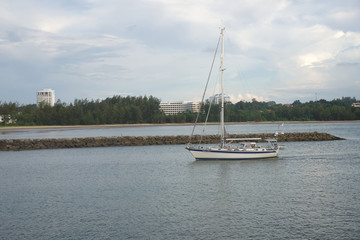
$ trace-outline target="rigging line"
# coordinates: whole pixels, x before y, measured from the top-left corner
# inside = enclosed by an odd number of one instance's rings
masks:
[[[235,100],[238,102],[242,101],[247,102],[251,102],[252,98],[253,95],[254,97],[254,92],[255,91],[251,90],[249,83],[250,85],[249,77],[245,70],[241,70],[243,69],[241,65],[242,64],[233,64],[233,68],[234,67],[240,70],[237,71],[237,77],[236,81],[239,81],[239,83],[243,88],[242,94],[237,94],[239,95],[235,96],[236,98],[240,95],[243,97]],[[233,39],[231,30],[226,32],[227,33],[225,37],[227,45],[227,48],[230,50],[227,52],[235,53],[235,57],[236,56],[242,57],[244,54],[244,50],[239,49],[239,48],[232,40],[236,38],[234,37]],[[243,61],[241,58],[239,61],[235,61],[235,63]],[[249,96],[249,98],[247,101],[247,96]]]
[[[209,101],[209,107],[207,113],[206,119],[205,120],[204,125],[201,136],[200,135],[200,140],[199,144],[201,144],[203,137],[207,124],[213,101]],[[217,79],[218,79],[215,83],[215,85],[213,91],[212,96],[215,96],[215,94],[218,82],[220,82],[219,72],[220,73],[219,71],[218,74]]]
[[[194,134],[195,128],[197,124],[201,110],[201,106],[203,105],[204,99],[207,89],[209,81],[214,64],[218,50],[219,45],[221,38],[221,36],[219,36],[219,37],[216,49],[215,51],[213,60],[211,66],[208,76],[207,82],[205,86],[204,93],[203,91],[202,99],[200,103],[200,110],[197,115],[192,131],[191,135],[189,139],[189,145],[191,142],[192,138]]]

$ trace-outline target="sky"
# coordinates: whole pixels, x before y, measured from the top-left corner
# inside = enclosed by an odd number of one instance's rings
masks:
[[[225,92],[234,103],[243,100],[274,101],[278,103],[291,103],[297,100],[304,102],[322,99],[329,100],[344,97],[360,98],[360,0],[222,0],[81,0],[0,0],[0,102],[17,102],[21,104],[36,104],[36,91],[48,88],[55,90],[56,99],[69,104],[76,99],[96,100],[114,96],[155,96],[163,102],[176,101],[200,101],[206,83],[221,27],[225,27]]]

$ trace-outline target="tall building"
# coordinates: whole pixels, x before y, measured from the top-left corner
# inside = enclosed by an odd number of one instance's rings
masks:
[[[221,102],[222,97],[221,92],[220,94],[216,94],[210,97],[209,100],[211,102],[215,104],[220,104]],[[224,102],[230,102],[230,97],[228,95],[224,94]]]
[[[37,105],[38,107],[41,103],[51,105],[49,106],[54,106],[55,104],[55,91],[51,89],[44,89],[42,90],[37,92]]]
[[[167,115],[175,115],[182,112],[186,112],[188,110],[192,112],[199,112],[200,108],[200,104],[198,103],[193,102],[189,101],[180,101],[178,102],[174,102],[160,103],[160,110],[161,110]]]

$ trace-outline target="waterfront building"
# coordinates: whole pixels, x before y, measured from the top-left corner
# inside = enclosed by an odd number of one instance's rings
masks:
[[[222,96],[221,92],[220,94],[216,94],[210,97],[209,100],[211,102],[214,104],[220,104],[221,102]],[[224,102],[230,102],[230,97],[228,95],[224,94]]]
[[[15,123],[16,123],[16,119],[12,119],[11,116],[12,115],[0,115],[0,123],[10,124]]]
[[[52,106],[56,105],[55,104],[55,91],[51,89],[44,89],[42,90],[37,92],[37,105],[38,107],[41,103],[46,104]]]
[[[196,102],[186,101],[179,101],[177,102],[172,102],[160,103],[160,110],[164,112],[167,115],[176,115],[176,114],[188,111],[195,112],[199,112],[200,108],[200,103]]]

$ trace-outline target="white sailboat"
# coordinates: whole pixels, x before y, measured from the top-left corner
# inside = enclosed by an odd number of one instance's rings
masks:
[[[225,28],[221,28],[220,39],[222,44],[221,49],[221,65],[220,69],[221,75],[221,91],[220,120],[220,142],[218,146],[203,146],[201,145],[195,146],[189,142],[186,148],[193,156],[197,160],[232,160],[253,159],[257,159],[278,157],[279,149],[276,139],[272,139],[267,141],[267,146],[262,146],[257,143],[262,138],[234,138],[226,139],[225,127],[224,118],[224,69],[224,34]],[[195,122],[194,128],[192,134],[193,135],[196,124]],[[203,97],[204,99],[205,91]],[[190,139],[191,142],[191,136]]]

